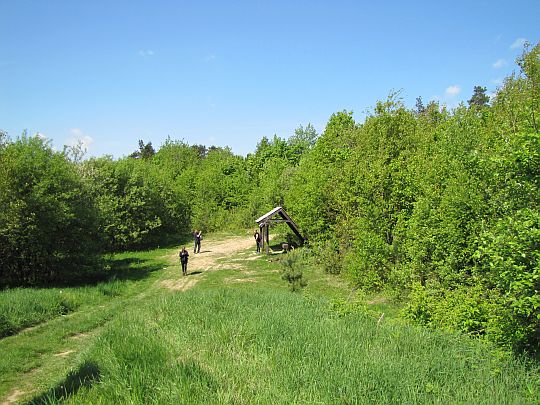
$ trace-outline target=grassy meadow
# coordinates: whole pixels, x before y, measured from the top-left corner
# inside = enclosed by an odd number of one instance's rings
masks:
[[[297,292],[291,292],[288,283],[282,279],[281,255],[256,255],[253,247],[206,264],[205,269],[193,271],[183,281],[174,248],[118,255],[114,261],[117,271],[109,283],[61,289],[71,306],[34,321],[37,326],[0,339],[0,402],[28,403],[111,404],[211,403],[312,404],[348,403],[535,404],[540,400],[540,372],[537,365],[503,352],[484,342],[455,334],[432,331],[407,324],[398,318],[399,305],[385,297],[366,297],[352,290],[335,276],[328,275],[314,265],[302,265],[306,287]],[[40,290],[0,292],[0,304],[19,294],[28,294],[28,298],[13,298],[49,302],[56,309],[60,290],[50,289],[50,296]],[[204,238],[209,251],[214,240],[225,240],[227,236]],[[178,280],[177,288],[164,288],[171,280]],[[30,304],[21,312],[33,310]]]

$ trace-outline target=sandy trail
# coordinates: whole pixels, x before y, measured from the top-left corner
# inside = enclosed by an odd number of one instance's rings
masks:
[[[255,252],[255,243],[251,235],[247,234],[243,236],[234,236],[219,240],[203,240],[201,246],[201,252],[197,254],[192,253],[193,245],[186,246],[189,252],[188,276],[183,277],[177,251],[167,257],[170,271],[166,273],[169,278],[157,281],[159,288],[165,288],[176,291],[185,291],[193,287],[203,278],[207,272],[225,269],[241,269],[241,264],[237,261],[228,260],[223,263],[218,263],[219,259],[229,258],[240,252],[252,247],[254,256],[258,256]],[[38,369],[24,375],[25,381],[13,389],[4,398],[0,398],[0,405],[19,403],[24,398],[29,398],[31,393],[35,391],[35,383],[33,379],[40,370]],[[51,358],[71,358],[77,351],[72,348],[67,348],[51,355]],[[71,338],[81,340],[81,346],[91,334],[86,333],[75,333]],[[137,296],[140,298],[146,295],[149,291],[144,291]],[[251,255],[245,259],[252,259]],[[28,328],[28,331],[37,327]]]
[[[238,263],[217,263],[218,259],[223,259],[234,255],[250,247],[255,247],[255,243],[250,235],[229,237],[224,240],[216,240],[202,241],[200,253],[194,254],[192,250],[192,246],[186,246],[189,252],[188,273],[186,277],[181,276],[180,264],[178,262],[178,251],[168,257],[170,264],[178,268],[178,278],[162,280],[161,285],[169,289],[179,291],[185,291],[191,288],[204,277],[205,272],[226,269],[237,269],[242,266]]]

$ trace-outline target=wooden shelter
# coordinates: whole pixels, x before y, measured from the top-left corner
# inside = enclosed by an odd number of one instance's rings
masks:
[[[262,239],[262,245],[263,249],[266,248],[266,253],[269,254],[269,228],[271,224],[276,223],[281,223],[283,222],[287,224],[296,236],[300,239],[301,243],[303,243],[307,240],[301,234],[296,224],[289,216],[282,207],[277,207],[255,220],[259,226]]]

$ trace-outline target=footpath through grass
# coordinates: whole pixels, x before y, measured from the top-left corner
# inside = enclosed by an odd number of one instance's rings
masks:
[[[130,403],[134,404],[163,403],[315,403],[415,403],[536,404],[540,397],[540,373],[537,367],[496,351],[490,346],[455,334],[439,333],[398,323],[388,323],[346,304],[351,293],[340,281],[313,268],[304,270],[308,285],[302,293],[291,293],[281,277],[281,267],[275,257],[258,256],[250,249],[206,265],[186,278],[193,281],[188,289],[163,289],[164,280],[183,277],[176,263],[162,264],[175,258],[175,250],[141,254],[149,264],[161,269],[131,283],[121,294],[92,306],[81,306],[70,315],[61,317],[32,331],[0,340],[0,350],[6,341],[13,341],[9,348],[24,350],[23,343],[31,345],[47,336],[54,348],[45,348],[43,358],[51,359],[50,353],[60,349],[66,340],[66,327],[61,326],[61,319],[80,317],[82,325],[67,327],[71,332],[88,327],[91,336],[63,366],[47,374],[30,394],[21,395],[16,399],[38,403]],[[1,385],[0,399],[13,394],[17,377],[31,379],[32,371],[18,372],[1,359],[12,383]],[[212,238],[205,238],[205,245],[212,251]]]
[[[166,272],[166,262],[162,257],[168,250],[163,249],[149,252],[127,252],[116,256],[112,262],[109,281],[75,287],[11,289],[0,292],[0,305],[3,337],[0,342],[0,403],[23,403],[39,393],[47,390],[54,382],[64,378],[71,369],[78,366],[83,351],[92,344],[92,340],[100,333],[103,325],[130,306],[136,304],[141,296],[147,295],[147,289]]]

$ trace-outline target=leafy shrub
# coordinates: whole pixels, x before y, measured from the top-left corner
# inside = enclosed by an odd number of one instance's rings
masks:
[[[11,285],[36,284],[60,280],[75,272],[80,273],[94,268],[97,264],[99,249],[99,242],[96,237],[97,231],[97,212],[88,188],[79,176],[74,163],[70,162],[64,154],[53,151],[49,144],[40,138],[23,136],[19,139],[0,148],[0,285]]]
[[[280,261],[283,270],[282,279],[288,282],[290,289],[294,292],[299,290],[305,287],[307,283],[303,278],[302,266],[300,253],[293,251],[286,254]]]
[[[489,327],[489,321],[495,309],[493,297],[480,286],[462,286],[453,290],[449,290],[434,286],[423,286],[419,283],[414,283],[405,312],[406,317],[429,327],[449,330],[474,335],[485,335]]]
[[[494,329],[496,340],[517,348],[524,348],[530,351],[537,351],[540,345],[540,213],[528,209],[519,210],[513,215],[500,219],[493,227],[482,235],[482,242],[476,255],[479,261],[477,272],[483,278],[485,287],[499,292],[497,322]]]
[[[319,242],[314,245],[313,250],[315,253],[317,262],[322,265],[325,272],[329,274],[341,274],[343,267],[343,256],[337,239],[332,239]]]

